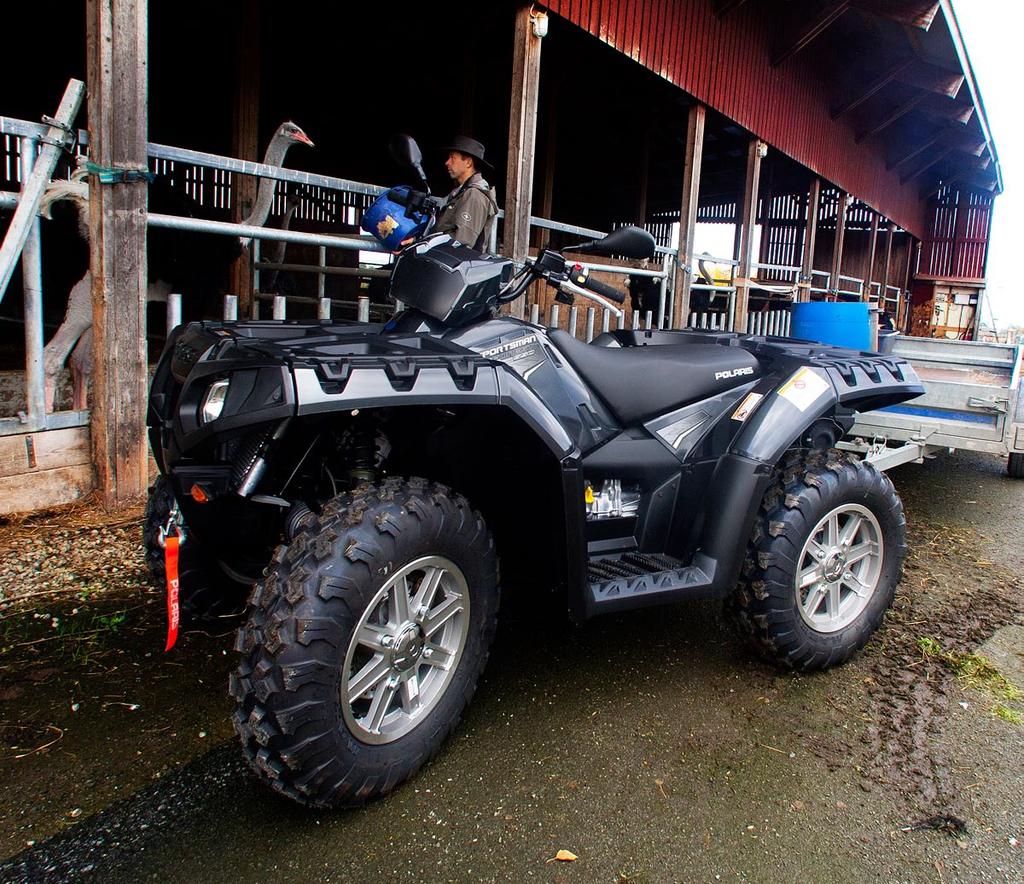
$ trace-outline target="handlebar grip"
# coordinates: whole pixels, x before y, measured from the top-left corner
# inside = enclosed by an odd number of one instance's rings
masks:
[[[604,283],[590,278],[589,274],[584,270],[572,272],[570,278],[573,283],[594,292],[594,293],[621,305],[626,299],[626,293]]]

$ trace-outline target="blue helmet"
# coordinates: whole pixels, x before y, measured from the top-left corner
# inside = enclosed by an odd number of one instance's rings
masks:
[[[360,224],[361,229],[372,235],[390,250],[397,250],[403,241],[411,237],[416,238],[425,231],[429,221],[428,213],[414,209],[395,201],[394,197],[401,199],[407,195],[410,190],[409,186],[398,186],[380,195],[370,207],[365,211]]]

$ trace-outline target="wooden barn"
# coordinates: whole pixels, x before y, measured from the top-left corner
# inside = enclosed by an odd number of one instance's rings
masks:
[[[810,299],[869,300],[909,334],[971,338],[978,322],[993,201],[1002,188],[999,161],[950,0],[560,0],[385,8],[244,0],[145,4],[145,0],[43,1],[9,11],[9,67],[0,105],[0,364],[0,514],[65,502],[97,488],[108,506],[136,499],[149,481],[144,431],[147,372],[170,323],[237,310],[353,318],[384,307],[388,258],[359,236],[359,215],[381,190],[408,176],[387,154],[390,135],[408,131],[423,144],[434,189],[443,190],[442,146],[453,134],[469,134],[485,143],[503,213],[491,246],[520,261],[535,249],[631,223],[647,226],[659,242],[659,257],[643,264],[609,261],[603,272],[634,296],[623,324],[722,327],[756,333],[786,333],[790,305]],[[55,344],[75,285],[91,293],[90,345],[64,354]],[[609,318],[562,309],[535,290],[520,312],[587,336]],[[29,203],[34,192],[74,177],[87,204],[52,206],[53,220],[39,220]],[[89,402],[69,394],[60,356],[75,363],[91,387]],[[272,149],[282,121],[294,121],[305,135],[278,156]]]

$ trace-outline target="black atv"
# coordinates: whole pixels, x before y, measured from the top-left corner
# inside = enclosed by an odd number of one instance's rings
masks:
[[[561,591],[576,622],[599,614],[694,599],[719,599],[766,657],[805,671],[846,661],[875,632],[892,600],[905,554],[905,523],[900,501],[886,476],[835,447],[860,411],[897,403],[923,393],[913,369],[901,359],[785,339],[720,332],[618,330],[587,342],[496,312],[540,278],[567,300],[577,296],[620,302],[624,296],[550,250],[521,267],[430,233],[403,249],[394,268],[390,294],[403,308],[385,324],[262,321],[193,323],[174,332],[156,370],[149,404],[150,437],[162,475],[151,506],[147,542],[156,574],[164,537],[183,534],[180,596],[193,615],[227,604],[236,586],[254,583],[236,643],[243,658],[229,688],[238,703],[234,721],[251,768],[277,791],[313,807],[352,805],[385,794],[431,758],[455,726],[484,668],[499,609],[499,582],[523,592]],[[628,227],[575,251],[648,258],[655,248],[649,233]],[[429,213],[436,207],[428,194],[404,190],[400,197]]]

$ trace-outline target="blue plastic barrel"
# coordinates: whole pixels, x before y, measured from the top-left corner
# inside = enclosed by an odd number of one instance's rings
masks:
[[[870,350],[872,345],[868,306],[866,302],[806,302],[793,304],[790,335],[794,338],[819,342],[857,350]]]

